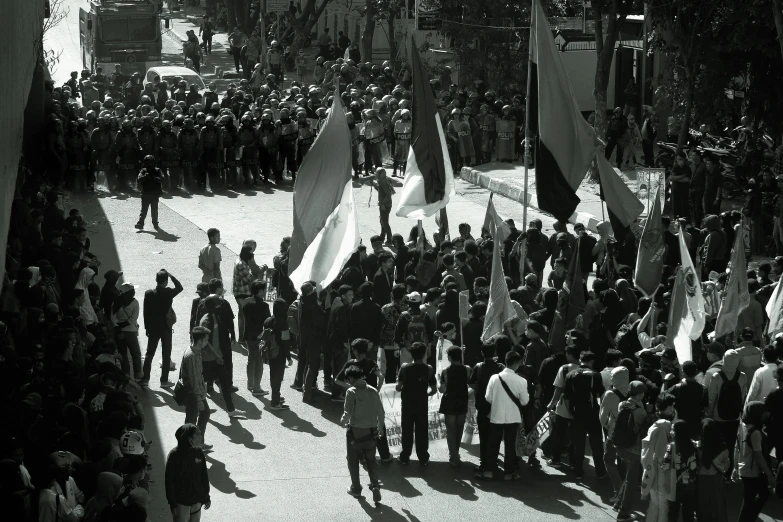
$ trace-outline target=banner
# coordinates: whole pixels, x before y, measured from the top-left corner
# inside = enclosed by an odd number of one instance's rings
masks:
[[[634,191],[637,197],[645,207],[642,213],[642,218],[648,216],[652,208],[652,204],[656,195],[660,188],[661,208],[665,205],[666,188],[665,179],[665,169],[661,168],[636,168],[637,177],[636,186]]]
[[[464,290],[459,293],[459,316],[461,321],[466,322],[469,320],[469,312],[470,308],[469,297],[469,290]]]
[[[401,392],[397,392],[394,384],[385,384],[379,394],[385,411],[385,424],[387,440],[391,452],[397,454],[401,452],[402,435],[401,424]],[[438,411],[440,407],[441,393],[428,397],[428,437],[431,442],[446,438],[446,426],[444,418]],[[478,444],[478,432],[476,418],[475,402],[472,389],[469,393],[468,411],[462,437],[462,444]]]

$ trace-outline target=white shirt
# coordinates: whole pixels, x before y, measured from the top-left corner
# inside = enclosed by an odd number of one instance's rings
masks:
[[[773,375],[778,363],[766,363],[754,372],[747,399],[747,401],[764,401],[769,393],[777,387],[777,381]]]
[[[519,409],[509,396],[499,379],[501,378],[511,391],[519,400],[524,407],[529,401],[526,379],[518,375],[512,370],[506,368],[498,374],[492,376],[489,380],[485,396],[486,400],[491,404],[490,421],[493,424],[509,424],[522,422],[522,420]]]

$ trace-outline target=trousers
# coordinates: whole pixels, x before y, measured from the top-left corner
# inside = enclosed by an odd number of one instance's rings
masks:
[[[515,446],[517,431],[520,423],[498,424],[490,423],[489,428],[489,438],[487,452],[488,467],[484,467],[485,471],[498,472],[498,467],[497,462],[499,455],[501,441],[504,442],[504,464],[503,466],[505,474],[514,473],[516,465],[516,450]]]
[[[254,391],[261,390],[261,380],[263,376],[264,369],[264,365],[261,353],[261,349],[257,340],[248,341],[247,383],[250,388]]]
[[[195,423],[204,435],[210,415],[210,410],[206,400],[198,398],[197,396],[190,394],[186,405],[185,423]]]
[[[286,367],[286,360],[281,356],[279,356],[274,359],[270,360],[269,365],[270,385],[272,394],[271,397],[271,401],[272,405],[279,405],[281,397],[280,391]]]
[[[583,471],[585,452],[585,439],[588,438],[591,449],[596,475],[601,476],[606,474],[606,470],[603,458],[604,453],[602,428],[597,415],[581,420],[575,419],[571,421],[571,435],[572,439],[571,450],[572,459],[571,464],[573,470],[576,475],[582,475]]]
[[[390,207],[380,207],[380,216],[381,232],[380,236],[382,241],[391,241],[392,237],[392,233],[389,220],[391,209]]]
[[[148,340],[146,354],[143,369],[145,381],[150,379],[152,364],[157,348],[159,341],[162,347],[162,359],[161,383],[168,381],[172,348],[172,329],[156,332],[147,332]]]
[[[460,414],[458,415],[445,415],[445,420],[447,432],[447,444],[449,452],[450,461],[458,461],[461,442],[465,422],[466,418],[466,414]]]
[[[401,439],[402,450],[400,455],[400,459],[405,460],[409,459],[413,449],[415,435],[416,453],[417,457],[420,462],[428,462],[430,457],[428,450],[429,445],[428,432],[428,412],[426,408],[414,407],[403,404],[401,414]]]
[[[216,380],[218,381],[227,411],[232,411],[235,409],[232,396],[232,389],[226,373],[226,369],[225,365],[218,364],[216,361],[202,361],[204,378],[208,387],[211,388]]]
[[[151,210],[151,214],[153,225],[158,225],[158,220],[159,196],[151,196],[142,194],[141,199],[141,209],[138,223],[144,224],[148,211]]]
[[[367,471],[370,479],[370,489],[380,488],[379,482],[378,465],[375,458],[376,448],[376,442],[375,438],[357,443],[350,428],[346,433],[346,455],[349,472],[351,479],[351,489],[356,492],[361,491],[362,488],[360,480],[360,461],[364,462]]]

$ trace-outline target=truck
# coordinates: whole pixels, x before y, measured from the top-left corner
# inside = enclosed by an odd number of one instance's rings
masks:
[[[115,64],[122,64],[122,74],[127,75],[138,72],[143,76],[148,68],[162,65],[161,3],[157,0],[88,0],[86,8],[79,8],[80,45],[84,68],[94,72],[98,66],[102,67],[104,74],[108,75],[115,71]]]

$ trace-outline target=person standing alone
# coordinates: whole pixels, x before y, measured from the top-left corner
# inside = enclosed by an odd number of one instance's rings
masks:
[[[202,282],[208,283],[213,279],[217,279],[222,280],[220,265],[222,258],[221,252],[218,246],[220,242],[220,231],[216,228],[210,228],[207,232],[209,243],[199,251],[199,268],[203,271]]]
[[[152,363],[157,349],[158,341],[162,346],[161,388],[169,388],[175,384],[168,379],[171,364],[172,338],[172,328],[177,318],[172,307],[174,298],[183,291],[183,287],[176,277],[168,273],[166,269],[161,269],[156,275],[156,288],[145,292],[143,307],[145,329],[148,339],[147,349],[143,368],[144,376],[139,385],[147,386],[150,379]],[[169,278],[174,283],[174,289],[168,288]]]
[[[153,227],[159,231],[158,212],[159,200],[162,193],[162,185],[163,179],[161,171],[155,165],[155,160],[154,156],[148,155],[143,159],[144,165],[139,174],[137,180],[137,184],[141,191],[141,210],[138,221],[135,227],[140,230],[144,228],[144,223],[148,209],[151,209]]]

